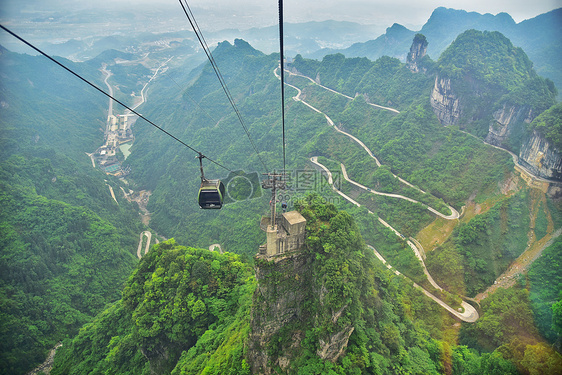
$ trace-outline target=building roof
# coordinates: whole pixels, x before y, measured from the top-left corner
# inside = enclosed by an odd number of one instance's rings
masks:
[[[287,221],[290,225],[293,225],[301,223],[306,222],[306,219],[297,211],[292,211],[284,213],[283,212],[283,216]]]

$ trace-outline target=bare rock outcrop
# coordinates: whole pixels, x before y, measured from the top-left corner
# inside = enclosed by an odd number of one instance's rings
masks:
[[[407,57],[406,64],[411,71],[416,73],[421,72],[425,72],[428,70],[420,65],[421,60],[426,56],[428,44],[427,40],[425,36],[421,34],[417,34],[414,38],[413,42]]]
[[[530,170],[536,175],[544,178],[562,181],[562,155],[561,150],[558,150],[552,146],[550,142],[544,138],[541,134],[534,130],[531,137],[522,145],[519,156],[519,162]]]
[[[317,351],[317,355],[324,360],[335,361],[342,355],[347,347],[348,342],[350,337],[354,330],[354,326],[347,326],[342,330],[333,334],[329,335],[328,340],[319,339],[319,347]]]
[[[458,124],[462,111],[459,97],[454,93],[451,87],[451,80],[448,78],[441,78],[437,75],[435,82],[430,98],[430,102],[434,112],[441,124],[445,126]]]
[[[485,139],[486,142],[497,146],[502,146],[514,130],[523,123],[530,123],[533,119],[533,110],[527,106],[515,106],[504,103],[503,107],[493,113],[493,120],[489,126],[489,131]]]

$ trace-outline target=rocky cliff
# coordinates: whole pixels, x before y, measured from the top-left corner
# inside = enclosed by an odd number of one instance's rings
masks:
[[[493,121],[490,122],[488,133],[485,139],[486,142],[497,146],[504,146],[510,136],[514,133],[522,130],[522,126],[524,123],[529,124],[533,119],[533,110],[528,106],[521,106],[504,103],[501,109],[498,110],[493,113]]]
[[[368,271],[374,269],[373,256],[367,249],[352,217],[347,212],[340,212],[332,205],[324,205],[312,195],[295,207],[306,219],[306,243],[301,249],[293,253],[270,256],[258,255],[255,259],[255,271],[258,284],[254,294],[251,321],[251,331],[248,342],[247,359],[253,374],[293,373],[301,365],[312,366],[316,371],[323,366],[325,371],[347,355],[349,342],[357,343],[362,327],[357,325],[357,321],[365,321],[368,308],[374,313],[373,298],[374,280],[367,277]]]
[[[427,40],[424,35],[420,34],[416,34],[415,36],[406,61],[407,67],[413,72],[425,72],[428,70],[420,65],[421,60],[426,56],[428,44]]]
[[[482,32],[474,30],[468,30],[460,35],[442,54],[437,63],[435,83],[430,97],[430,102],[434,112],[442,125],[456,125],[494,145],[503,147],[517,153],[519,149],[528,124],[539,114],[555,103],[556,90],[552,84],[537,75],[533,68],[533,64],[522,50],[512,44],[510,40],[498,32]]]
[[[459,97],[455,94],[451,88],[451,78],[441,78],[437,75],[430,98],[430,102],[434,112],[441,124],[445,126],[458,124],[462,111]]]
[[[536,175],[544,178],[562,181],[562,155],[561,150],[558,150],[543,136],[535,130],[527,141],[523,143],[519,156],[519,162],[524,166],[531,170]]]
[[[249,342],[248,360],[252,369],[252,373],[271,374],[273,365],[286,370],[290,364],[290,358],[295,355],[294,349],[300,347],[300,342],[303,337],[302,331],[295,330],[291,335],[287,343],[280,348],[272,349],[273,346],[279,342],[279,337],[283,335],[283,328],[305,319],[307,312],[304,308],[304,303],[310,296],[310,261],[303,253],[295,253],[290,255],[279,257],[271,261],[256,259],[256,265],[255,269],[258,286],[254,295],[254,306],[252,310],[251,331]]]
[[[278,368],[285,372],[290,370],[295,359],[302,356],[301,342],[305,337],[306,330],[312,324],[322,323],[324,319],[320,314],[321,309],[315,304],[327,305],[326,297],[329,292],[323,282],[319,288],[315,286],[314,258],[309,254],[299,252],[271,258],[257,258],[255,270],[258,283],[254,296],[249,343],[248,360],[253,373],[272,374]],[[347,304],[330,314],[327,318],[334,330],[318,336],[313,343],[319,358],[333,362],[337,361],[344,352],[354,328],[351,324],[337,325],[339,319],[349,308]]]

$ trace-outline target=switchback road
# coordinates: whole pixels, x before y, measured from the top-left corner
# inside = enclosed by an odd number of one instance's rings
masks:
[[[479,317],[478,313],[474,307],[463,300],[461,304],[464,311],[460,312],[451,307],[416,283],[413,283],[414,287],[419,288],[425,294],[432,299],[449,312],[460,319],[466,322],[475,322]],[[360,204],[333,186],[333,178],[329,169],[317,161],[317,157],[312,157],[310,161],[321,168],[326,172],[329,185],[331,186],[333,190],[356,206],[361,207]],[[439,290],[443,290],[433,279],[427,270],[420,253],[415,244],[408,240],[407,243],[414,252],[422,264],[425,275],[432,286]],[[396,274],[401,276],[401,273],[391,267],[377,251],[372,246],[368,245],[374,252],[378,259]],[[392,230],[396,234],[401,237],[404,238],[400,233],[386,222],[380,218],[377,219],[386,227]],[[369,210],[369,214],[373,214],[373,212]]]

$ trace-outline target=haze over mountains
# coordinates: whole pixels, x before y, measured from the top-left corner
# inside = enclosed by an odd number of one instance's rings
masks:
[[[124,171],[105,173],[100,161],[109,128],[119,132],[125,111],[115,105],[108,115],[108,100],[44,58],[0,49],[0,327],[0,373],[25,373],[43,360],[49,350],[62,340],[52,373],[270,373],[447,373],[472,375],[483,373],[551,373],[562,367],[561,342],[562,183],[562,113],[555,85],[535,68],[559,78],[559,9],[516,25],[507,14],[492,16],[438,8],[419,34],[397,24],[376,40],[361,39],[378,32],[360,24],[329,21],[286,25],[287,57],[286,84],[287,165],[294,183],[282,196],[307,219],[307,236],[300,250],[267,258],[254,258],[265,237],[259,222],[269,209],[269,191],[241,198],[235,194],[221,210],[200,210],[195,201],[200,182],[199,165],[192,152],[139,119],[130,128],[134,139],[127,159],[117,146],[113,163]],[[23,25],[47,52],[57,51],[57,59],[131,106],[137,104],[145,116],[235,172],[205,163],[205,175],[228,180],[233,174],[260,177],[262,168],[211,68],[190,31],[109,33],[99,12],[91,15],[91,25],[80,28],[87,15],[58,13]],[[225,30],[206,34],[208,39],[219,42],[213,54],[264,161],[273,168],[280,169],[282,150],[276,28]],[[430,291],[455,312],[466,312],[465,304],[472,302],[476,321],[461,320],[411,283]],[[306,57],[324,46],[341,47],[364,41],[317,60]],[[67,35],[74,30],[76,39],[52,41],[62,33],[39,35],[41,23]],[[118,14],[123,23],[115,30],[129,28],[133,12]],[[498,32],[472,30],[481,28],[510,31],[523,47]],[[373,53],[372,57],[351,57],[352,51]],[[341,181],[331,186],[326,170]],[[142,246],[153,248],[140,259]]]
[[[426,23],[418,32],[426,36],[429,43],[427,52],[430,57],[436,60],[446,47],[463,31],[470,29],[485,31],[499,31],[511,40],[514,45],[522,48],[534,63],[534,67],[540,75],[552,79],[558,87],[562,87],[562,77],[557,73],[562,59],[562,8],[557,9],[529,20],[517,23],[506,13],[501,13],[495,16],[488,14],[483,15],[473,12],[443,8],[437,8]],[[375,59],[384,55],[396,57],[404,61],[411,41],[416,31],[410,30],[398,24],[387,29],[386,33],[375,39],[364,43],[357,43],[343,50],[325,49],[305,55],[314,58],[319,59],[328,54],[339,52],[348,57],[366,57],[370,59]]]
[[[434,10],[427,22],[419,29],[409,29],[396,23],[384,30],[384,25],[364,25],[352,22],[331,21],[296,23],[285,23],[285,55],[291,57],[300,54],[306,57],[320,59],[327,54],[342,53],[348,57],[364,57],[374,59],[385,55],[405,60],[413,36],[417,32],[424,34],[429,42],[428,55],[436,60],[443,50],[463,31],[471,28],[483,31],[499,31],[524,50],[535,64],[535,68],[539,74],[554,81],[558,87],[562,87],[562,77],[557,72],[559,63],[562,59],[562,8],[557,9],[527,20],[517,23],[506,12],[493,15],[445,8],[441,7]],[[14,29],[24,32],[49,53],[79,60],[91,59],[106,49],[133,50],[141,43],[156,42],[160,37],[151,33],[162,34],[162,30],[169,30],[168,38],[190,39],[195,46],[196,40],[183,16],[171,19],[167,8],[157,9],[142,4],[128,12],[112,12],[109,25],[106,10],[75,11],[69,14],[62,12],[45,12],[47,8],[37,7],[38,16],[30,20],[29,13],[22,12],[19,16],[24,20],[23,24],[14,25]],[[225,24],[221,23],[223,28],[215,27],[204,30],[210,45],[225,40],[232,41],[236,38],[242,38],[259,50],[269,54],[278,51],[278,26],[241,28],[234,23],[231,28],[224,28]],[[0,44],[13,51],[29,53],[31,51],[3,34],[0,38]],[[45,34],[42,30],[46,27],[51,31]],[[206,11],[202,8],[203,18]]]

